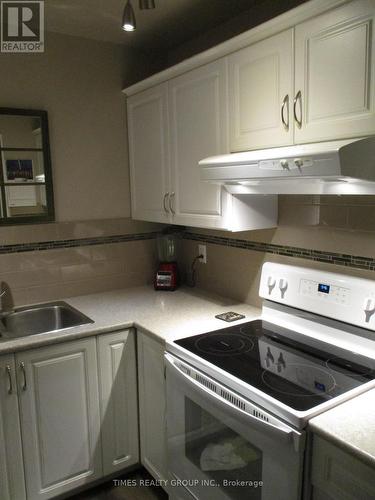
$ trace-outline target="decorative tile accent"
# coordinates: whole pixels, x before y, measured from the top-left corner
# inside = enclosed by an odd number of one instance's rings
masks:
[[[64,240],[48,241],[29,243],[25,243],[9,245],[0,245],[0,255],[3,254],[27,252],[56,249],[78,247],[108,244],[142,240],[154,239],[160,233],[156,232],[146,232],[148,233],[129,234],[121,235],[105,236],[93,238],[84,238]]]
[[[327,252],[310,249],[280,245],[276,245],[268,243],[248,241],[246,240],[228,238],[189,232],[183,232],[183,239],[199,241],[203,243],[208,243],[250,250],[287,256],[291,257],[300,258],[332,264],[343,266],[375,271],[375,258],[364,257],[345,254]]]

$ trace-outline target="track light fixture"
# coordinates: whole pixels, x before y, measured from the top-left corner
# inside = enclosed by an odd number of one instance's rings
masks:
[[[136,28],[136,21],[134,11],[130,0],[127,0],[124,10],[122,22],[122,29],[129,32],[135,30]]]

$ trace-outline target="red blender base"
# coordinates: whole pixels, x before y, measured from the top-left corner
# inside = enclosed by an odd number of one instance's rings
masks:
[[[160,263],[158,270],[156,274],[154,282],[154,286],[155,290],[173,291],[177,288],[178,284],[178,274],[177,263],[173,262],[169,263]]]

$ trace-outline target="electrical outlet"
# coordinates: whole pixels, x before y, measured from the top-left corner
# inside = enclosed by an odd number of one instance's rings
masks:
[[[199,259],[199,260],[201,263],[206,264],[207,262],[207,249],[206,245],[201,244],[199,245],[198,246],[198,254],[204,256]]]

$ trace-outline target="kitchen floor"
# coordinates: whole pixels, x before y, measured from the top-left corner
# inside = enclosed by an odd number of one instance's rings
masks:
[[[153,480],[152,476],[149,475],[145,469],[141,469],[125,475],[117,479],[136,481],[136,486],[115,486],[113,480],[91,489],[71,497],[70,500],[168,500],[168,496],[161,487],[151,487],[139,485],[140,480]]]

